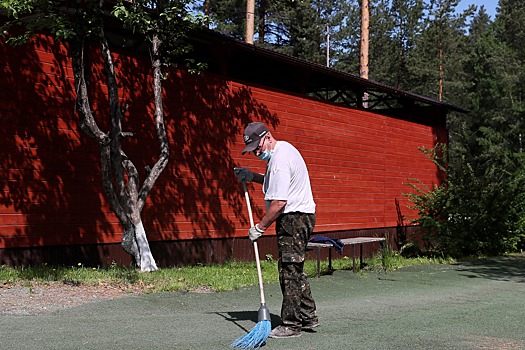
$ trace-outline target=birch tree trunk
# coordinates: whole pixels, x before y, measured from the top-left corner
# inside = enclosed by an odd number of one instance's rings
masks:
[[[79,123],[81,130],[96,141],[100,147],[102,178],[105,195],[124,230],[121,243],[124,250],[131,255],[135,264],[144,272],[154,271],[158,269],[150,248],[144,226],[141,217],[141,212],[155,182],[168,163],[169,153],[168,140],[163,119],[161,62],[159,51],[160,40],[157,36],[153,36],[152,45],[155,114],[154,119],[160,150],[157,161],[151,169],[147,168],[147,175],[141,186],[138,172],[134,164],[126,155],[122,148],[122,140],[126,137],[132,137],[133,133],[124,131],[121,123],[122,113],[119,101],[117,81],[112,56],[103,29],[100,30],[100,49],[102,54],[107,82],[110,110],[111,131],[106,132],[102,131],[97,124],[92,112],[90,105],[86,75],[89,70],[89,64],[86,58],[88,50],[86,42],[82,36],[82,32],[79,28],[79,38],[71,43],[75,83],[77,94],[76,109],[80,117]]]
[[[191,28],[201,28],[203,20],[189,14],[186,2],[175,0],[149,1],[145,0],[123,1],[77,1],[72,3],[61,1],[32,1],[14,0],[0,3],[0,8],[6,10],[2,21],[3,35],[8,34],[7,28],[17,27],[16,32],[20,32],[20,24],[26,30],[22,35],[15,34],[11,39],[17,42],[27,39],[27,35],[49,31],[53,37],[68,42],[72,61],[76,94],[75,109],[79,118],[79,128],[99,145],[103,187],[106,199],[123,227],[122,246],[132,257],[137,266],[143,271],[154,271],[158,269],[151,252],[141,214],[147,199],[155,183],[169,162],[169,146],[164,119],[162,92],[163,68],[176,63],[179,56],[188,52],[187,35]],[[113,24],[109,28],[114,28],[116,18],[125,30],[129,30],[137,41],[151,42],[150,51],[152,62],[154,116],[145,116],[145,122],[154,122],[159,153],[150,155],[152,160],[149,164],[144,164],[146,178],[141,182],[136,166],[124,151],[122,140],[135,136],[122,125],[124,119],[118,91],[117,77],[112,56],[105,31],[105,23],[110,18]],[[109,112],[105,116],[103,110],[97,111],[97,119],[108,117],[109,130],[101,130],[94,116],[90,101],[90,80],[99,80],[98,72],[91,69],[89,53],[98,40],[99,47],[96,53],[102,56],[105,77],[108,90]],[[205,7],[212,5],[211,0],[207,0]]]

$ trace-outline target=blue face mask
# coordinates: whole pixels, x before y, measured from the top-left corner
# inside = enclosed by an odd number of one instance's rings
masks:
[[[270,160],[271,157],[273,153],[273,151],[270,151],[266,149],[266,150],[257,156],[260,160],[266,161]]]

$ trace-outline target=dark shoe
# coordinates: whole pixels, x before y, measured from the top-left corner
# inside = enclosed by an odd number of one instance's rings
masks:
[[[301,329],[305,331],[313,331],[313,329],[319,326],[319,324],[318,320],[310,320],[304,323],[303,324]]]
[[[302,334],[300,332],[285,326],[278,326],[271,331],[269,335],[270,338],[287,338],[298,337]]]

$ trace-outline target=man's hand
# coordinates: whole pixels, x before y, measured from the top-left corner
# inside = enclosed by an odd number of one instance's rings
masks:
[[[258,226],[258,224],[254,225],[256,226],[250,228],[248,232],[248,235],[251,241],[253,242],[257,240],[258,238],[262,236],[262,235],[265,231],[260,229]]]
[[[240,182],[252,182],[254,177],[254,173],[250,170],[246,168],[234,168],[234,171],[237,177]]]

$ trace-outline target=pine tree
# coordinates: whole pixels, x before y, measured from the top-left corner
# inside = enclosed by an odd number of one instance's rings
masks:
[[[331,34],[331,48],[333,60],[333,68],[352,74],[358,74],[359,70],[360,38],[360,31],[361,13],[359,0],[347,0],[341,2],[341,12],[344,16],[339,22],[335,30]]]
[[[457,93],[462,91],[465,78],[463,74],[463,65],[468,50],[468,43],[466,39],[467,21],[472,11],[466,11],[460,14],[456,14],[457,0],[431,0],[426,9],[427,15],[424,19],[424,27],[422,33],[416,38],[415,48],[410,56],[407,64],[408,68],[407,85],[404,89],[448,102],[461,105],[462,96]]]
[[[394,54],[391,58],[393,65],[390,73],[392,76],[390,80],[391,84],[398,88],[408,88],[407,79],[409,72],[408,68],[409,62],[409,58],[415,48],[415,42],[417,37],[421,34],[422,28],[422,22],[424,5],[422,0],[393,0],[390,13],[394,21],[394,29],[392,35],[392,41],[396,46]]]
[[[246,0],[206,0],[196,7],[196,9],[201,11],[209,17],[211,22],[210,27],[215,30],[226,35],[230,36],[239,40],[244,40],[245,33],[246,13]]]
[[[521,60],[525,59],[525,3],[521,0],[499,0],[499,12],[496,21],[500,23],[500,29],[499,36],[512,48],[517,52]]]
[[[496,254],[517,249],[524,238],[525,206],[524,176],[525,171],[522,155],[521,137],[523,130],[523,107],[518,98],[522,64],[517,51],[511,45],[514,41],[512,36],[503,29],[509,23],[499,15],[496,23],[492,23],[482,7],[471,21],[468,38],[471,49],[464,66],[464,73],[467,77],[465,105],[471,112],[467,115],[449,117],[449,127],[451,136],[448,187],[448,202],[449,216],[456,219],[448,221],[445,236],[448,236],[449,249],[453,249],[461,254]]]

